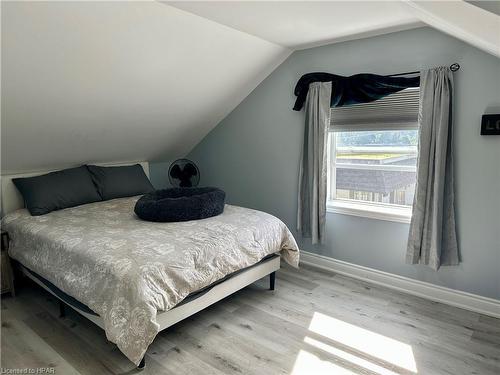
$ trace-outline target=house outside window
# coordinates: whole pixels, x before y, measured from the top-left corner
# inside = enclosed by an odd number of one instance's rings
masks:
[[[418,110],[419,88],[410,88],[370,103],[360,104],[332,109],[329,141],[328,210],[333,212],[401,222],[409,222],[415,189],[417,156],[418,150]]]

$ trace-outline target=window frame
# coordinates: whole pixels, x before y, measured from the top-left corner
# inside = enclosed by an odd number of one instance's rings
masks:
[[[327,153],[327,158],[328,162],[327,169],[327,212],[388,221],[403,223],[410,223],[412,214],[412,207],[400,205],[357,201],[348,199],[336,198],[336,156],[336,131],[330,130],[328,134]],[[380,130],[374,127],[372,131]],[[398,129],[402,131],[407,129]],[[418,129],[418,125],[414,129]]]

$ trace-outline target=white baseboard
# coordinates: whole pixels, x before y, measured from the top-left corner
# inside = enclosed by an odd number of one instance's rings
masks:
[[[485,297],[428,283],[405,277],[365,267],[304,251],[301,251],[301,263],[358,279],[400,291],[409,294],[435,301],[490,316],[500,318],[500,300]]]

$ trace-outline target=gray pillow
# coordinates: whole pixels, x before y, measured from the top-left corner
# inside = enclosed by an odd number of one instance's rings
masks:
[[[92,165],[86,165],[99,194],[103,200],[107,200],[111,199],[145,194],[154,191],[153,187],[140,164],[135,165],[112,167],[104,167]]]
[[[15,185],[22,195],[24,199],[26,207],[33,216],[43,215],[52,211],[94,202],[102,200],[97,191],[94,185],[91,177],[86,167],[82,166],[75,168],[67,169],[33,177],[21,178],[16,178],[12,180]]]

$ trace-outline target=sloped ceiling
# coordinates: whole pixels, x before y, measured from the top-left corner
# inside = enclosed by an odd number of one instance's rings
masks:
[[[498,14],[498,6],[485,1],[475,1],[449,0],[445,1],[427,0],[359,1],[340,0],[327,2],[316,1],[169,1],[168,4],[290,48],[300,49],[371,36],[428,25],[496,56],[500,58],[500,18]]]
[[[2,174],[62,167],[88,162],[110,162],[140,160],[168,160],[185,155],[295,49],[381,34],[421,26],[427,24],[500,57],[500,18],[481,2],[474,5],[461,1],[404,1],[268,2],[158,2],[154,1],[66,2],[2,2],[1,163]]]
[[[267,1],[262,2],[248,1],[168,1],[167,3],[179,8],[284,46],[295,49],[302,49],[325,44],[375,35],[424,26],[408,9],[406,5],[399,1],[335,1],[327,2],[305,1]]]
[[[23,171],[56,168],[88,162],[167,159],[184,155],[199,141],[292,52],[288,49],[217,23],[157,2],[2,2],[2,87],[1,166],[3,174]]]
[[[428,25],[457,38],[497,57],[500,57],[500,16],[483,8],[464,1],[406,1],[406,3],[415,15]],[[477,2],[476,5],[482,5],[482,2]]]

